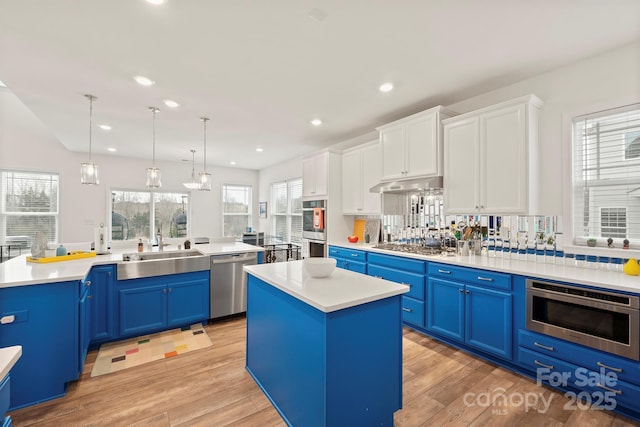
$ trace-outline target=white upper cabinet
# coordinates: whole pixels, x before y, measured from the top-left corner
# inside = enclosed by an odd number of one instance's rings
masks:
[[[327,196],[328,192],[328,166],[329,152],[324,152],[308,158],[303,159],[303,197],[319,197],[323,198]]]
[[[342,157],[342,194],[343,198],[342,203],[343,214],[364,215],[379,215],[381,212],[381,193],[369,193],[369,189],[380,182],[381,176],[381,150],[377,140],[373,142],[361,145],[345,151]]]
[[[380,134],[380,144],[382,152],[382,181],[387,181],[417,177],[442,175],[442,131],[441,120],[452,116],[455,114],[439,106],[376,128]]]
[[[536,214],[538,174],[537,155],[538,110],[543,101],[532,95],[454,117],[444,121],[444,209],[447,214],[489,213],[494,214]]]

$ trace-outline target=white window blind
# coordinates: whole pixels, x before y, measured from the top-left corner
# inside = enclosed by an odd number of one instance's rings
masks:
[[[616,247],[622,247],[622,242],[626,237],[634,246],[640,242],[640,103],[573,118],[573,217],[575,244],[586,244],[586,238],[595,237],[600,245],[605,245],[608,238],[612,238]]]
[[[36,232],[41,231],[46,235],[48,242],[56,242],[58,238],[59,192],[59,175],[54,173],[29,172],[2,170],[0,176],[0,194],[1,198],[0,205],[0,242],[19,245],[24,248],[30,247]]]
[[[246,228],[251,226],[251,212],[252,197],[251,186],[239,185],[223,185],[223,219],[224,217],[223,232],[223,236],[229,236],[241,237],[246,230]]]
[[[273,183],[271,187],[272,211],[271,215],[272,219],[272,232],[274,236],[284,242],[301,244],[302,240],[302,179],[293,180]]]

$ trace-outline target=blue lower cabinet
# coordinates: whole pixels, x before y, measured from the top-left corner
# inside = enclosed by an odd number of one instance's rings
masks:
[[[418,326],[424,327],[425,323],[425,305],[424,301],[419,300],[406,296],[402,296],[402,302],[401,306],[402,314],[402,320],[407,323]]]
[[[427,286],[427,314],[425,327],[429,331],[445,337],[453,339],[460,342],[464,342],[464,285],[454,282],[439,279],[429,278]]]
[[[207,320],[209,316],[209,271],[196,272],[140,279],[117,281],[119,313],[119,331],[120,337],[134,336],[162,330],[170,327],[183,326]]]
[[[336,267],[363,274],[367,274],[367,252],[360,250],[356,250],[334,246],[330,246],[328,250],[328,257],[336,259]]]
[[[22,345],[22,355],[11,371],[11,386],[10,411],[65,395],[67,383],[78,378],[79,356],[79,281],[48,283],[49,284],[20,286],[0,289],[0,317],[14,316],[13,322],[0,325],[0,347]]]
[[[163,284],[158,285],[138,286],[127,289],[122,289],[119,291],[120,329],[120,336],[127,336],[139,334],[143,334],[149,331],[157,330],[167,325],[167,287]]]
[[[107,341],[116,337],[115,319],[116,311],[114,285],[116,273],[115,272],[116,265],[99,265],[92,268],[89,275],[89,279],[91,282],[91,322],[91,342],[98,342]]]
[[[495,356],[507,359],[512,359],[512,295],[506,292],[430,277],[427,286],[426,330],[454,340]]]

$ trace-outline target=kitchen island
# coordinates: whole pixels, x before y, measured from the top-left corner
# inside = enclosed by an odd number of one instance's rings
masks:
[[[393,413],[402,408],[402,336],[400,303],[402,294],[408,292],[410,287],[337,268],[328,278],[311,278],[304,272],[302,260],[283,263],[267,264],[244,267],[248,277],[247,336],[246,368],[288,424],[296,426],[369,425],[393,426]]]

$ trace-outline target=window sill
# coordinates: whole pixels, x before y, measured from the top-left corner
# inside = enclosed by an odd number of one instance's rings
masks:
[[[597,246],[595,247],[591,247],[584,245],[564,245],[562,248],[558,247],[558,250],[562,250],[566,253],[575,254],[580,254],[602,256],[606,256],[625,259],[634,258],[638,259],[640,256],[640,250],[636,248],[628,249],[601,247]]]

